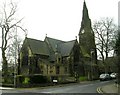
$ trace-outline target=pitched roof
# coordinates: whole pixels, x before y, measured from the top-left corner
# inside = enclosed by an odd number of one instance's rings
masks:
[[[69,56],[71,52],[72,48],[73,48],[76,41],[77,40],[68,41],[64,42],[66,41],[60,41],[62,40],[55,39],[48,37],[47,38],[46,36],[45,41],[47,41],[48,44],[51,45],[52,48],[55,53],[56,51],[60,53],[61,56]]]
[[[49,55],[49,52],[47,44],[43,41],[38,40],[29,38],[26,38],[27,41],[29,46],[32,51],[32,53],[37,54],[45,55]]]
[[[48,37],[46,37],[45,40],[52,48],[54,52],[58,50],[57,49],[58,44],[61,44],[66,42],[64,41],[63,41],[56,39]]]
[[[62,56],[69,56],[73,48],[76,41],[77,40],[73,40],[73,41],[66,42],[58,45],[58,49]]]
[[[55,54],[57,51],[59,55],[62,56],[69,56],[76,42],[76,40],[68,41],[67,42],[55,39],[48,37],[46,37],[44,41],[37,40],[35,39],[27,38],[26,37],[25,42],[27,42],[27,46],[29,46],[33,54],[38,54],[45,55],[49,56],[49,60],[51,61],[55,61],[56,57]]]

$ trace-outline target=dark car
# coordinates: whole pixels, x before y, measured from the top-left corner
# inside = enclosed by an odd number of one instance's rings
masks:
[[[99,78],[100,80],[101,81],[110,80],[111,78],[109,74],[101,74]]]

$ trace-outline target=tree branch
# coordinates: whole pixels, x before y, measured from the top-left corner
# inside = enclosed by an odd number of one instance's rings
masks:
[[[12,25],[11,24],[10,29],[16,26],[17,26],[17,24],[21,22],[23,19],[24,18],[21,19]]]

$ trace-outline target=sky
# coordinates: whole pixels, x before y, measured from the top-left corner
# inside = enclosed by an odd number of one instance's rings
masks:
[[[46,35],[46,33],[48,37],[50,37],[62,40],[67,41],[75,39],[75,36],[78,36],[79,31],[82,18],[83,2],[84,0],[20,0],[18,4],[21,6],[19,6],[20,16],[23,17],[24,17],[23,23],[24,21],[24,26],[28,31],[28,37],[38,39],[43,41]],[[97,20],[103,17],[113,17],[117,24],[118,12],[118,0],[85,0],[88,9],[89,15],[91,19],[92,23],[96,20]]]
[[[83,4],[84,0],[12,0],[14,3],[14,1],[18,3],[17,16],[15,16],[19,19],[24,18],[22,22],[22,26],[26,29],[27,29],[27,37],[36,39],[40,40],[44,40],[44,39],[46,35],[49,37],[59,39],[65,41],[67,41],[74,40],[78,35],[80,28],[82,17]],[[104,17],[109,17],[114,18],[116,25],[118,22],[118,1],[120,0],[85,0],[88,9],[90,20],[91,18],[92,23],[97,20]],[[10,0],[0,0],[0,2],[8,2]],[[19,33],[17,33],[21,36],[23,36],[23,33],[21,32]],[[2,3],[0,5],[1,6]],[[1,60],[1,56],[0,58]]]

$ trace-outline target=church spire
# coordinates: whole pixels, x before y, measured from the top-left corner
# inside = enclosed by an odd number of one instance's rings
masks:
[[[83,19],[87,18],[88,20],[89,18],[88,9],[87,8],[85,0],[84,0],[83,9]]]
[[[91,18],[90,20],[89,15],[85,0],[84,0],[83,5],[82,18],[81,25],[79,33],[79,43],[82,49],[83,47],[85,52],[86,50],[86,54],[88,54],[91,58],[91,52],[93,49],[95,54],[93,55],[95,55],[94,59],[96,60],[97,59],[97,55],[95,42],[94,33],[92,29],[91,22]]]
[[[91,25],[91,20],[90,20],[88,11],[85,0],[84,1],[83,6],[82,19],[80,31],[81,32],[83,29],[86,30],[85,28],[90,28],[88,29],[92,30]],[[80,34],[81,33],[79,33],[79,34]]]

